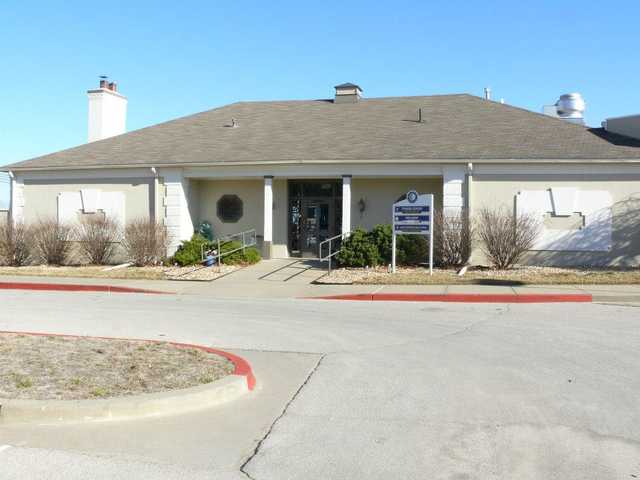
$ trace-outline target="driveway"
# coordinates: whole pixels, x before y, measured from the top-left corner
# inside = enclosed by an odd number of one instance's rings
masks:
[[[228,300],[194,296],[168,296],[1,292],[0,329],[167,339],[213,345],[239,352],[252,361],[260,383],[254,398],[187,417],[69,427],[0,427],[0,443],[11,446],[0,452],[4,478],[84,478],[82,472],[93,471],[92,478],[243,478],[264,479],[423,478],[464,479],[612,479],[640,477],[640,309],[629,306],[578,304],[532,305],[488,305],[342,302],[303,300]]]

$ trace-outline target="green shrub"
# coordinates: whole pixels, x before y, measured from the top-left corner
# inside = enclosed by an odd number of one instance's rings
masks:
[[[199,234],[194,234],[191,239],[187,241],[183,241],[174,256],[175,262],[182,266],[196,265],[202,262],[202,244],[207,245],[211,244],[206,238]]]
[[[374,227],[369,234],[371,240],[377,248],[381,263],[387,265],[391,263],[392,251],[392,228],[390,224],[381,224]]]
[[[247,247],[243,250],[238,250],[222,257],[221,263],[229,265],[240,265],[255,264],[261,260],[261,256],[258,250],[254,247]],[[221,244],[221,252],[223,253],[235,250],[241,248],[241,243],[237,241],[231,241]]]
[[[340,251],[336,256],[338,264],[345,267],[361,267],[391,264],[392,250],[392,227],[388,223],[375,226],[369,233],[358,227],[343,243]],[[428,262],[428,242],[425,237],[416,235],[397,235],[396,259],[397,265],[418,265]]]
[[[399,265],[404,265],[415,266],[421,264],[428,263],[429,247],[429,243],[425,236],[419,235],[398,235],[396,239],[396,263]]]
[[[371,235],[360,227],[353,231],[349,237],[342,242],[341,250],[336,256],[337,264],[348,267],[359,267],[376,266],[382,261],[377,246],[374,242]]]

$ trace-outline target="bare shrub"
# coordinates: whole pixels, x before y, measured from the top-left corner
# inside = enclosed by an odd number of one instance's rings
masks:
[[[69,225],[61,224],[55,219],[47,219],[43,220],[39,220],[33,228],[32,234],[34,250],[34,255],[38,261],[50,265],[63,265],[66,261],[70,251],[72,236],[72,229]]]
[[[32,248],[30,228],[20,222],[14,224],[10,219],[9,221],[0,225],[0,263],[4,265],[13,266],[22,266],[27,264],[31,261],[32,253]]]
[[[118,223],[114,220],[105,215],[96,215],[82,220],[76,230],[76,237],[79,242],[79,247],[82,252],[90,263],[98,265],[107,264],[111,259],[115,251],[117,242],[120,240],[120,229]]]
[[[169,241],[166,227],[151,220],[142,218],[134,220],[128,223],[125,228],[125,236],[122,243],[129,260],[137,266],[159,265],[165,257]]]
[[[533,247],[540,233],[541,227],[540,222],[532,214],[515,214],[507,208],[483,208],[478,213],[476,218],[478,235],[483,244],[482,249],[495,268],[502,269],[507,269],[519,262],[525,253]]]
[[[472,242],[474,233],[467,210],[457,214],[445,213],[441,210],[435,213],[434,220],[434,252],[435,262],[442,267],[459,267],[467,263],[471,255],[472,249]]]

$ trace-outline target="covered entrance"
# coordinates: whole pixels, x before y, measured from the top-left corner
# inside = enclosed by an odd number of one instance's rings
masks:
[[[289,180],[288,187],[289,208],[288,213],[288,241],[289,251],[292,256],[305,257],[318,257],[318,245],[326,239],[341,233],[342,213],[342,180],[329,179],[327,180]]]

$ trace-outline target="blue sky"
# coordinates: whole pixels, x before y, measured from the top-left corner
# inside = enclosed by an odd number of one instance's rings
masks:
[[[635,61],[640,43],[637,21],[640,16],[640,1],[603,2],[568,0],[538,0],[534,2],[453,0],[445,2],[405,1],[381,2],[187,1],[138,0],[125,2],[33,1],[4,0],[0,8],[0,73],[0,165],[85,143],[87,131],[86,90],[96,86],[100,73],[118,81],[122,92],[129,98],[128,130],[134,129],[239,100],[317,98],[332,96],[332,85],[346,81],[360,83],[366,96],[414,95],[465,92],[481,95],[484,86],[491,86],[496,99],[503,97],[508,103],[538,111],[544,103],[553,103],[562,92],[581,91],[587,102],[587,123],[596,126],[606,117],[640,112],[639,63]],[[0,180],[0,198],[6,197],[6,187]]]

